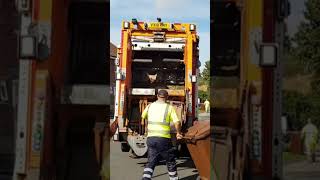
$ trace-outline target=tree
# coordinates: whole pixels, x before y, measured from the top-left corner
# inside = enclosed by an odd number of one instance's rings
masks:
[[[204,68],[201,74],[202,79],[203,79],[206,83],[207,81],[209,86],[210,78],[210,60],[208,61],[206,61],[204,65]]]
[[[205,88],[203,89],[202,87],[202,91],[200,88],[198,92],[198,96],[203,102],[205,99],[209,99],[210,93],[210,65],[210,61],[207,61],[206,60],[204,69],[201,74],[200,72],[199,79],[199,86],[201,86]]]
[[[319,82],[320,83],[320,0],[307,0],[305,4],[306,10],[304,13],[305,21],[300,24],[298,31],[295,35],[293,39],[295,45],[292,49],[292,53],[306,69],[309,72],[313,74],[313,87],[319,94],[320,90]]]
[[[286,34],[285,32],[284,39],[284,52],[286,53],[290,52],[290,51],[292,47],[292,40],[287,32]]]
[[[290,129],[299,130],[302,128],[305,123],[305,121],[307,118],[306,116],[311,113],[310,112],[311,106],[306,96],[298,92],[292,91],[284,91],[283,94],[283,110],[285,113],[289,121],[289,127]]]
[[[202,73],[199,74],[199,84],[200,86],[203,85],[209,86],[210,82],[210,61],[206,61],[205,64],[205,66],[202,72]]]
[[[201,102],[203,102],[207,99],[209,99],[209,96],[208,91],[199,90],[198,93],[198,97],[200,98]]]
[[[314,93],[309,94],[305,95],[301,93],[294,91],[283,91],[283,100],[282,102],[283,112],[287,117],[288,118],[289,128],[292,130],[301,130],[303,126],[307,123],[307,118],[311,118],[313,123],[318,127],[320,127],[320,96]]]

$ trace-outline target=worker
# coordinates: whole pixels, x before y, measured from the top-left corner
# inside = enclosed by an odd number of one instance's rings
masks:
[[[170,127],[170,122],[174,123],[176,131],[177,131],[176,136],[177,139],[181,139],[183,137],[181,133],[181,123],[177,116],[174,107],[166,103],[168,96],[168,92],[165,90],[159,90],[157,97],[157,101],[147,106],[142,113],[142,121],[146,120],[147,124],[147,135],[148,157],[148,161],[144,169],[143,176],[142,180],[150,180],[152,177],[155,168],[160,159],[163,158],[166,162],[168,170],[169,178],[171,180],[178,180],[178,177],[176,164],[174,150],[171,140]]]
[[[207,113],[209,113],[210,109],[210,102],[206,99],[204,103],[205,107],[206,114]]]
[[[313,124],[310,118],[308,119],[308,123],[303,127],[301,135],[304,140],[305,150],[307,156],[310,161],[314,162],[315,160],[315,152],[318,140],[318,131],[317,127]]]

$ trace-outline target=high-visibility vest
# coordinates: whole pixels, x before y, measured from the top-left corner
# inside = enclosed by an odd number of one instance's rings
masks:
[[[172,121],[174,122],[179,121],[177,117],[176,113],[173,107],[170,105],[166,103],[159,102],[155,102],[151,104],[145,109],[145,110],[142,115],[142,118],[146,118],[147,115],[148,123],[148,137],[156,136],[157,137],[171,138],[170,129],[170,122]]]

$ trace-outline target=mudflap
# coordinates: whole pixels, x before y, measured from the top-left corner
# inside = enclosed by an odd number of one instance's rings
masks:
[[[127,139],[128,143],[135,155],[137,155],[139,157],[143,157],[147,153],[147,149],[148,149],[146,141],[147,141],[147,137],[146,136],[138,135],[128,135]]]

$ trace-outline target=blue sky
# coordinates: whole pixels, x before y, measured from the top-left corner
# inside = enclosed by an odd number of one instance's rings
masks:
[[[304,16],[303,12],[305,11],[305,6],[304,4],[306,0],[289,0],[289,1],[291,4],[291,13],[289,17],[288,18],[288,31],[290,36],[292,36],[297,32],[299,24],[304,20]]]
[[[204,63],[210,59],[210,0],[110,0],[110,7],[111,10],[110,15],[110,39],[113,44],[118,45],[120,44],[120,40],[121,24],[122,20],[131,20],[132,18],[136,18],[140,21],[151,22],[149,21],[156,22],[156,17],[161,17],[163,22],[189,23],[193,23],[197,25],[197,29],[200,40],[199,48],[200,50],[200,60],[203,65],[199,68],[202,70],[204,66]]]

